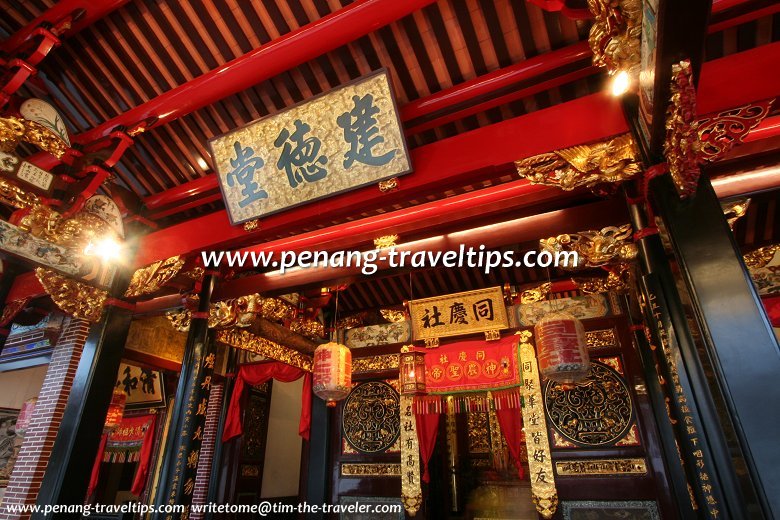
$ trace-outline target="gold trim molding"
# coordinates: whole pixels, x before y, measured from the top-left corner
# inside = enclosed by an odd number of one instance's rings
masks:
[[[401,477],[401,464],[367,463],[341,463],[340,473],[342,477]]]
[[[312,371],[312,358],[297,351],[274,342],[267,339],[250,333],[244,330],[232,328],[227,330],[219,330],[216,334],[216,341],[223,343],[231,347],[237,348],[267,357],[301,369],[310,372]]]
[[[780,244],[776,244],[760,248],[748,253],[742,256],[747,267],[753,269],[765,268],[772,260],[778,251],[780,251]]]
[[[76,281],[41,267],[35,269],[36,276],[46,292],[63,312],[75,318],[95,323],[100,320],[105,302],[108,296],[107,291]]]
[[[394,370],[398,370],[400,366],[400,359],[398,354],[387,354],[368,357],[353,358],[352,363],[352,373],[355,374]]]
[[[526,178],[532,183],[556,187],[568,192],[584,186],[601,195],[610,193],[616,184],[632,178],[642,171],[635,143],[629,134],[623,134],[610,139],[589,144],[575,146],[518,160],[515,164],[519,176]]]
[[[647,475],[647,466],[644,458],[621,458],[619,459],[606,459],[560,460],[555,462],[555,471],[558,476],[580,476],[603,475]]]

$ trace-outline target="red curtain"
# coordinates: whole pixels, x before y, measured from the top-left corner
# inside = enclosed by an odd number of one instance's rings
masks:
[[[241,403],[245,387],[258,385],[272,379],[284,382],[290,382],[303,377],[302,404],[299,428],[299,435],[305,439],[309,439],[311,415],[312,375],[304,370],[279,362],[242,365],[239,370],[233,390],[224,428],[222,441],[226,442],[243,434],[242,415]]]
[[[440,414],[415,414],[417,430],[417,434],[420,451],[422,458],[424,472],[422,478],[425,483],[429,483],[429,476],[428,463],[434,449],[435,443],[439,428],[439,420]]]
[[[103,459],[104,452],[109,434],[104,433],[101,437],[99,448],[93,467],[90,481],[87,492],[87,498],[91,497],[97,486],[101,463]]]
[[[525,441],[522,429],[523,425],[520,408],[505,408],[496,410],[497,419],[513,460],[518,470],[518,475],[520,479],[524,479],[524,471],[521,459],[521,455],[522,445]]]
[[[768,316],[773,327],[780,327],[780,297],[763,297],[762,300]]]
[[[151,461],[157,415],[146,415],[140,416],[125,418],[117,429],[118,431],[125,427],[140,427],[141,424],[147,421],[146,428],[144,432],[138,460],[138,464],[131,489],[131,493],[137,496],[140,496],[145,486]],[[103,461],[110,434],[105,432],[101,437],[99,448],[96,459],[94,463],[90,481],[87,493],[87,498],[91,497],[97,486],[100,473],[100,466]],[[115,437],[112,437],[113,442],[117,440],[115,432]]]
[[[143,492],[147,479],[151,462],[153,448],[156,423],[157,416],[155,414],[152,418],[145,432],[137,469],[134,478],[131,489],[132,494],[140,497]]]

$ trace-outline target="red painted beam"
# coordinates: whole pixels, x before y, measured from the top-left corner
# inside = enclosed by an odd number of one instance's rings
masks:
[[[72,27],[59,36],[66,37],[79,31],[105,16],[128,2],[128,0],[61,0],[13,35],[0,43],[0,51],[8,54],[12,54],[32,37],[36,29],[45,23],[55,25],[81,10],[85,11]]]
[[[470,80],[421,99],[408,103],[400,109],[401,121],[408,122],[420,117],[444,110],[453,106],[471,101],[481,96],[485,96],[519,82],[528,80],[563,67],[593,56],[587,41],[584,41],[555,51],[542,54]]]
[[[400,244],[395,248],[398,253],[423,251],[430,252],[458,251],[460,246],[477,248],[483,244],[487,250],[507,245],[533,242],[544,236],[550,236],[582,229],[598,229],[608,225],[613,225],[622,218],[628,219],[625,204],[617,198],[610,200],[508,220],[503,220],[480,227],[472,227]],[[222,300],[256,292],[264,293],[326,282],[330,284],[341,284],[365,278],[359,266],[338,268],[322,267],[292,270],[284,273],[266,273],[245,277],[221,284],[215,291],[214,298]],[[541,192],[549,188],[528,185],[526,181],[516,181],[513,187],[505,187],[505,194],[523,191],[523,183],[527,187],[528,193]],[[417,207],[421,213],[444,217],[452,212],[445,207],[435,208],[430,203]],[[451,209],[469,207],[477,201],[468,201],[468,197],[460,196],[458,201],[452,201]],[[378,259],[376,263],[379,271],[390,268],[389,261]],[[487,188],[490,194],[485,196],[486,201],[499,193],[493,188]],[[400,216],[416,208],[391,213]],[[344,237],[348,239],[347,224],[343,226]],[[280,240],[273,245],[287,248]]]
[[[152,210],[163,207],[183,199],[189,199],[194,197],[198,197],[218,188],[218,184],[216,175],[211,174],[174,187],[157,194],[148,197],[144,199],[144,203],[147,209]]]
[[[577,79],[599,71],[591,66],[520,90],[460,111],[417,124],[413,120],[459,105],[508,87],[523,81],[527,81],[590,57],[592,53],[587,42],[581,42],[556,51],[552,51],[484,75],[404,105],[400,110],[400,118],[405,124],[408,136],[467,116]],[[217,176],[209,175],[183,184],[146,198],[144,202],[148,209],[157,209],[193,197],[197,197],[218,189]],[[173,208],[165,213],[177,212]]]
[[[596,140],[625,131],[620,105],[606,94],[597,94],[566,103],[412,150],[413,174],[402,179],[400,191],[384,195],[372,186],[303,206],[293,211],[271,216],[262,220],[260,231],[251,235],[252,240],[275,236],[284,230],[292,230],[327,216],[334,218],[347,214],[356,215],[365,209],[384,205],[435,189],[441,192],[450,181],[468,179],[478,182],[486,170],[494,172],[518,159],[556,149]],[[766,70],[773,70],[780,52],[779,42],[704,63],[698,94],[699,114],[721,111],[780,94],[780,75],[767,74]],[[231,226],[224,210],[149,234],[142,241],[136,261],[138,266],[179,254],[245,241],[248,236],[241,226]]]
[[[140,266],[175,255],[232,244],[250,239],[255,242],[320,221],[324,215],[333,218],[359,214],[363,211],[409,199],[413,195],[440,192],[460,183],[475,182],[495,175],[497,171],[510,171],[514,160],[559,148],[585,143],[628,131],[619,102],[604,92],[582,98],[459,135],[411,150],[411,156],[414,173],[400,179],[400,190],[382,194],[374,184],[345,194],[308,204],[292,211],[273,215],[262,219],[259,231],[249,235],[239,226],[231,226],[224,210],[166,228],[142,237],[134,265]]]
[[[780,56],[780,42],[775,42],[716,60],[705,62],[702,67],[697,94],[697,114],[706,114],[742,106],[751,102],[777,97],[780,93],[780,74],[770,72],[777,69]]]
[[[108,135],[118,125],[131,129],[151,118],[157,118],[149,128],[168,123],[231,95],[242,91],[355,40],[430,4],[436,0],[357,0],[350,5],[278,38],[192,80],[146,102],[94,128],[76,136],[74,141],[84,144],[93,142]],[[50,169],[57,164],[57,160],[49,154],[38,154],[27,160],[45,169]]]

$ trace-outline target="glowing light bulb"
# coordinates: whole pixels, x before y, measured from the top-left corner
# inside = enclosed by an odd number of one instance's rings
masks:
[[[121,251],[121,245],[115,240],[111,238],[104,238],[95,243],[90,242],[83,252],[87,255],[99,256],[105,262],[113,261],[119,258]]]
[[[626,71],[619,71],[614,77],[611,86],[612,96],[619,97],[625,94],[629,89],[631,85],[631,79],[629,75]]]

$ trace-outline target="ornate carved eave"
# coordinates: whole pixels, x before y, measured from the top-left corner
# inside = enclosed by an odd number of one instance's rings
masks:
[[[265,357],[279,361],[306,371],[312,372],[312,358],[302,353],[274,342],[270,340],[256,335],[242,329],[234,328],[230,329],[217,331],[216,337],[216,341],[223,343],[231,347],[237,348],[258,354]]]
[[[780,251],[780,244],[777,244],[769,246],[763,247],[748,253],[743,256],[746,266],[751,269],[758,269],[766,267],[773,259],[778,251]]]
[[[0,118],[0,150],[7,152],[13,151],[20,142],[26,142],[32,144],[45,151],[53,155],[59,159],[66,153],[69,148],[68,144],[58,135],[52,131],[38,123],[23,118],[13,117]]]
[[[152,294],[159,290],[177,275],[185,263],[185,259],[179,255],[163,260],[157,261],[145,267],[140,268],[135,271],[132,277],[128,288],[124,296],[127,297],[135,297]]]
[[[622,264],[610,271],[606,277],[578,278],[572,278],[572,281],[578,289],[584,294],[596,294],[610,292],[624,292],[628,290],[630,286],[631,276],[631,270],[627,264]]]
[[[35,272],[37,278],[46,292],[61,310],[72,317],[89,321],[93,323],[99,321],[102,315],[104,305],[108,296],[107,291],[70,279],[47,269],[37,268]]]
[[[557,187],[566,191],[570,191],[585,186],[598,195],[606,195],[615,190],[616,184],[632,178],[642,171],[634,141],[629,134],[623,134],[611,139],[585,145],[580,145],[530,157],[515,162],[518,174],[535,184]]]
[[[640,53],[642,26],[642,0],[588,0],[588,7],[595,19],[589,34],[589,43],[593,53],[593,65],[601,67],[606,67],[611,75],[619,71],[627,71],[634,79],[638,76],[640,65]]]
[[[636,258],[638,251],[633,241],[632,225],[626,224],[621,226],[611,226],[598,230],[591,230],[570,234],[565,234],[540,240],[540,250],[547,251],[554,255],[567,252],[577,252],[577,264],[566,267],[560,265],[561,268],[575,269],[599,267],[610,265],[616,265],[632,261]]]

